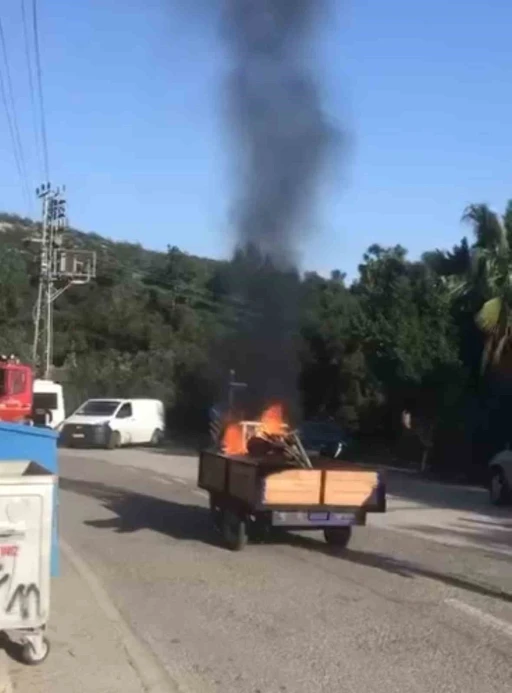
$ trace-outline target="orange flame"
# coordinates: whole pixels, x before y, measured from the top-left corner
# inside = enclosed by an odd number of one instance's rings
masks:
[[[283,408],[281,404],[277,403],[270,406],[264,411],[260,419],[262,432],[268,435],[273,435],[282,433],[285,425],[284,419]]]
[[[245,442],[243,429],[241,425],[237,423],[230,423],[226,429],[223,438],[222,446],[224,454],[233,455],[243,455],[247,453],[246,440]]]
[[[222,450],[224,454],[233,455],[245,455],[248,451],[246,438],[255,434],[278,435],[284,432],[287,428],[284,419],[283,406],[278,403],[267,408],[263,413],[256,427],[254,422],[233,422],[228,424],[224,433],[222,443]]]

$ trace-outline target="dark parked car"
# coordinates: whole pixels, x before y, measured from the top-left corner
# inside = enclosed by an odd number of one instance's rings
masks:
[[[350,441],[345,432],[335,422],[328,422],[306,421],[299,427],[299,433],[302,443],[307,451],[316,452],[324,457],[328,457],[334,459],[343,458]]]

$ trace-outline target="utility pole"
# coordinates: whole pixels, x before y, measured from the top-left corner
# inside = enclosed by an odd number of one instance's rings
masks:
[[[235,395],[237,390],[241,390],[247,388],[248,384],[244,382],[236,382],[236,374],[234,369],[231,369],[229,374],[228,389],[228,411],[231,416],[234,412],[235,404]]]
[[[50,379],[53,363],[53,305],[56,299],[72,285],[89,283],[96,275],[96,254],[92,251],[86,251],[63,247],[64,240],[63,235],[67,225],[65,190],[60,188],[52,189],[49,183],[45,183],[36,192],[42,203],[42,222],[40,234],[31,241],[39,245],[39,268],[37,301],[34,312],[34,334],[32,358],[36,374],[45,379]]]

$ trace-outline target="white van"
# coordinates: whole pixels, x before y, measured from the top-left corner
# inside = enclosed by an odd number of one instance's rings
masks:
[[[111,449],[130,444],[148,444],[157,445],[161,443],[164,437],[165,429],[165,411],[163,403],[159,400],[145,399],[110,399],[89,399],[64,421],[61,432],[61,443],[70,446],[99,446]]]
[[[51,380],[39,379],[35,379],[33,383],[33,397],[32,420],[35,425],[46,426],[56,430],[62,424],[65,418],[65,410],[63,390],[62,385]]]

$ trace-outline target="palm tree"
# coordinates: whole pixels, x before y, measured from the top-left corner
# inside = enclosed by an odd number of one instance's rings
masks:
[[[485,345],[482,360],[482,369],[486,370],[488,366],[503,366],[506,356],[512,354],[512,202],[510,200],[503,218],[496,214],[486,204],[470,205],[464,212],[462,220],[472,225],[476,241],[471,248],[469,266],[463,281],[459,283],[458,290],[466,294],[471,294],[477,302],[478,308],[475,319],[478,326],[485,336]]]
[[[448,283],[449,278],[454,282],[456,277],[466,276],[468,268],[470,264],[470,249],[468,241],[465,236],[459,244],[455,245],[451,251],[437,249],[433,251],[427,251],[422,256],[423,263],[438,277],[442,279],[444,283]]]

